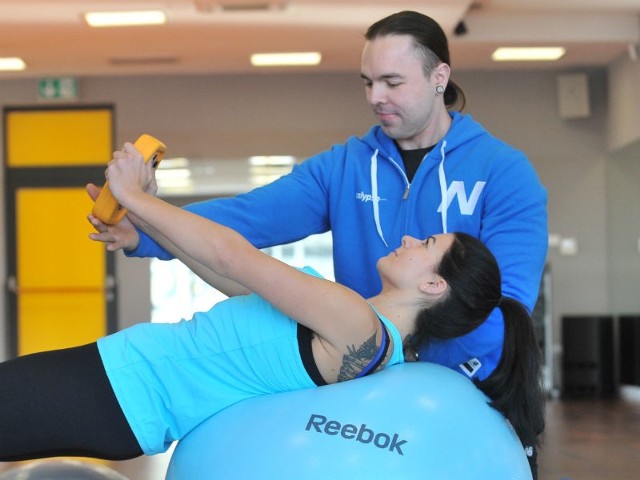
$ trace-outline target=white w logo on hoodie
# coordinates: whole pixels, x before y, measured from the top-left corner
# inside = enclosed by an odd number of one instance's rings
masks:
[[[467,198],[465,187],[463,181],[453,181],[447,190],[446,199],[446,209],[448,209],[454,198],[457,197],[461,215],[473,215],[477,202],[486,182],[482,181],[477,181],[475,184],[470,196]],[[442,209],[445,198],[438,208],[437,212],[442,212]]]

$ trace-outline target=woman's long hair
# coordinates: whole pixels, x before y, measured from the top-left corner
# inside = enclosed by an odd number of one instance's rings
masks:
[[[431,338],[448,339],[465,335],[481,325],[496,307],[501,297],[501,276],[495,257],[481,241],[467,234],[457,232],[450,248],[446,250],[435,272],[447,281],[449,287],[445,295],[434,304],[422,310],[418,315],[412,343],[416,345],[425,345]]]
[[[501,359],[493,372],[484,380],[475,382],[477,386],[491,401],[491,405],[508,419],[525,447],[533,447],[539,444],[539,436],[544,429],[544,395],[541,383],[541,360],[540,351],[530,316],[524,306],[513,299],[502,297],[500,271],[495,257],[481,241],[465,233],[456,233],[452,245],[444,255],[436,271],[449,285],[447,293],[433,305],[421,311],[417,317],[415,332],[407,341],[407,348],[418,351],[432,339],[449,339],[467,334],[482,324],[497,306],[501,309],[504,319],[504,339]]]
[[[511,422],[525,448],[539,445],[539,438],[545,427],[544,410],[545,395],[542,384],[541,369],[541,356],[539,346],[531,320],[524,306],[512,298],[503,298],[499,305],[504,317],[504,338],[502,355],[499,363],[491,375],[484,380],[475,382],[479,389],[492,400],[491,405],[503,414]]]

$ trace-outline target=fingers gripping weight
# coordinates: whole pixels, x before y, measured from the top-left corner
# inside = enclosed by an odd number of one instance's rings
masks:
[[[119,205],[109,189],[109,182],[106,181],[96,200],[92,211],[93,215],[106,224],[113,225],[119,222],[126,214],[127,210]],[[147,134],[142,134],[136,141],[134,145],[142,155],[146,162],[151,161],[154,169],[157,168],[165,153],[166,147],[161,141]]]

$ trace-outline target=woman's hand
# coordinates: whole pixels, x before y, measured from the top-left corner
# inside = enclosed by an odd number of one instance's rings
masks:
[[[125,206],[127,196],[142,192],[155,195],[157,188],[157,184],[155,178],[155,171],[149,161],[145,162],[141,154],[132,143],[126,142],[121,150],[114,152],[113,158],[109,163],[105,173],[111,192],[121,205]]]

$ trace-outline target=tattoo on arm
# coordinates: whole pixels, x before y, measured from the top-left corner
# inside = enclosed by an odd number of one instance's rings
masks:
[[[379,348],[376,344],[376,333],[368,339],[358,348],[354,345],[348,346],[348,352],[343,356],[343,360],[338,377],[338,382],[354,379],[375,357]]]

